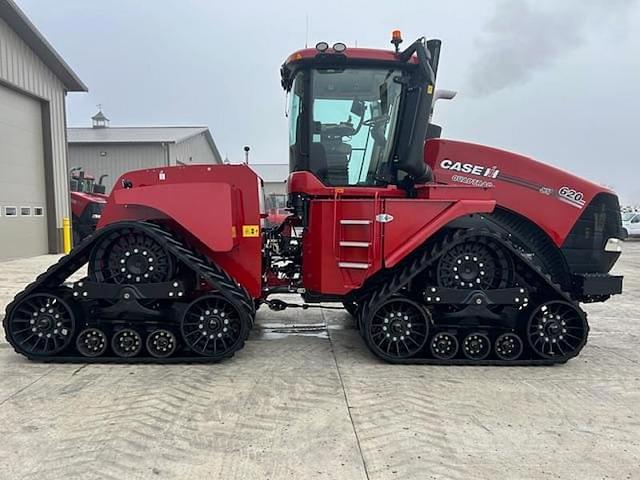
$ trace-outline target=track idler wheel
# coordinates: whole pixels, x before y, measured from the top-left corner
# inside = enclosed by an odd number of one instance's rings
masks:
[[[363,321],[363,330],[365,341],[372,352],[384,360],[391,361],[409,358],[420,352],[426,344],[431,321],[430,314],[423,307],[409,299],[398,297],[394,297],[376,306]]]
[[[230,356],[242,347],[250,329],[251,319],[248,313],[239,305],[237,306],[221,295],[211,294],[202,297],[192,302],[185,311],[181,323],[181,330],[184,343],[197,354],[208,357],[221,359]]]
[[[154,331],[147,337],[146,346],[150,355],[157,358],[165,358],[170,356],[175,352],[177,345],[177,341],[175,335],[168,330],[163,329],[159,329]]]
[[[101,330],[97,328],[88,328],[79,333],[76,342],[76,348],[81,355],[88,357],[97,357],[105,353],[108,345],[107,335]]]
[[[509,361],[516,360],[523,353],[523,342],[517,334],[513,333],[502,333],[496,340],[494,344],[494,349],[497,357],[502,360]]]
[[[468,359],[478,361],[483,360],[488,356],[491,350],[491,343],[489,338],[486,334],[478,332],[473,332],[464,338],[462,348],[464,354]]]
[[[589,329],[584,311],[570,303],[562,301],[551,301],[541,305],[531,314],[527,326],[527,335],[529,344],[536,354],[544,358],[570,358],[578,353],[586,342]]]
[[[453,334],[447,333],[437,333],[432,339],[430,345],[430,350],[434,358],[441,360],[448,360],[453,358],[458,353],[459,345],[457,338]]]
[[[13,344],[27,356],[48,356],[56,354],[64,350],[70,343],[74,333],[75,325],[75,317],[69,305],[60,297],[52,294],[36,293],[27,296],[18,302],[12,309],[5,322],[7,333]]]
[[[142,350],[142,340],[140,334],[136,331],[132,329],[123,329],[114,334],[111,343],[112,350],[118,357],[128,358],[136,356]]]

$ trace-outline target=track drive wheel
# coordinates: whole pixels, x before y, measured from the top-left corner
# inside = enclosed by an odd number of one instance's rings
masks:
[[[400,297],[392,297],[373,308],[367,317],[362,319],[363,323],[362,327],[365,341],[370,350],[377,356],[387,361],[394,361],[409,358],[420,352],[424,347],[427,341],[431,320],[429,312],[414,301]]]
[[[501,246],[494,242],[487,241],[470,240],[454,246],[444,253],[437,266],[437,277],[438,285],[449,288],[472,289],[490,289],[505,288],[513,282],[513,266],[510,258]]]
[[[5,327],[9,338],[18,350],[28,356],[47,356],[54,355],[64,350],[70,343],[74,333],[75,325],[75,317],[69,305],[61,297],[51,294],[37,293],[26,296],[14,306],[5,321]]]
[[[536,354],[544,358],[570,358],[576,355],[586,343],[589,329],[585,314],[580,308],[570,303],[562,301],[551,301],[541,305],[531,314],[527,326],[527,336],[529,344]]]
[[[153,238],[143,232],[136,231],[133,227],[115,231],[97,244],[92,251],[89,263],[89,275],[92,280],[100,282],[120,284],[152,283],[169,281],[173,276],[175,264],[173,256],[168,253],[166,249]]]
[[[247,336],[251,325],[251,317],[242,306],[232,303],[222,295],[216,294],[209,294],[195,300],[186,308],[181,321],[181,330],[184,343],[197,354],[208,357],[222,359],[230,356],[242,347]]]

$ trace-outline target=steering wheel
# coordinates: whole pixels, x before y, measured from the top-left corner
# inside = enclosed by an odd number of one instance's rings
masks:
[[[381,115],[375,116],[363,122],[363,125],[369,127],[376,126],[379,124],[388,122],[390,118],[388,114],[385,114]]]

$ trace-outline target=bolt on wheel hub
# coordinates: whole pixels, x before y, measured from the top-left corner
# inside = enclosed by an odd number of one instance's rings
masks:
[[[95,328],[88,328],[80,332],[76,341],[76,348],[83,356],[90,357],[96,357],[103,354],[106,350],[107,346],[107,338],[105,334],[102,330]]]
[[[535,353],[544,358],[570,357],[575,355],[585,345],[588,332],[588,326],[585,315],[580,308],[568,302],[560,301],[553,301],[540,305],[531,315],[527,327],[527,335],[529,343]]]
[[[28,355],[52,355],[65,349],[69,344],[73,335],[75,322],[74,316],[68,304],[58,296],[50,294],[36,293],[25,297],[13,306],[7,314],[7,333],[19,349]]]
[[[509,361],[517,359],[522,354],[523,348],[523,342],[517,334],[511,332],[502,334],[496,339],[494,348],[496,354],[500,359]]]
[[[472,333],[466,336],[463,342],[463,351],[466,357],[472,360],[482,360],[488,356],[490,352],[490,347],[491,345],[489,339],[485,334],[477,332],[478,333]]]
[[[445,360],[453,358],[458,353],[458,342],[455,336],[449,333],[439,333],[434,336],[431,342],[430,347],[431,353],[436,359]]]
[[[231,350],[235,349],[241,337],[244,326],[239,313],[235,306],[223,297],[216,295],[207,295],[191,303],[184,313],[181,326],[182,330],[182,339],[187,346],[199,354],[212,357],[225,355]]]
[[[146,345],[148,352],[153,356],[157,358],[166,358],[173,354],[176,349],[177,345],[176,337],[170,330],[160,329],[151,333],[147,338]]]
[[[138,332],[132,329],[125,329],[118,332],[113,336],[111,344],[113,350],[115,354],[121,357],[132,357],[138,354],[142,348],[142,340]]]
[[[380,304],[365,320],[363,327],[368,339],[367,343],[376,355],[389,359],[407,358],[422,350],[427,340],[430,318],[427,311],[411,300],[403,298],[392,298]]]

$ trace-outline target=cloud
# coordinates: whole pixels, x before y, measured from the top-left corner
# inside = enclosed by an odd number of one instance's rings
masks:
[[[593,32],[620,26],[621,20],[637,0],[567,0],[552,3],[529,0],[500,0],[477,40],[475,60],[471,65],[466,89],[471,96],[483,96],[527,82],[540,70],[552,67],[572,52],[582,47]]]

